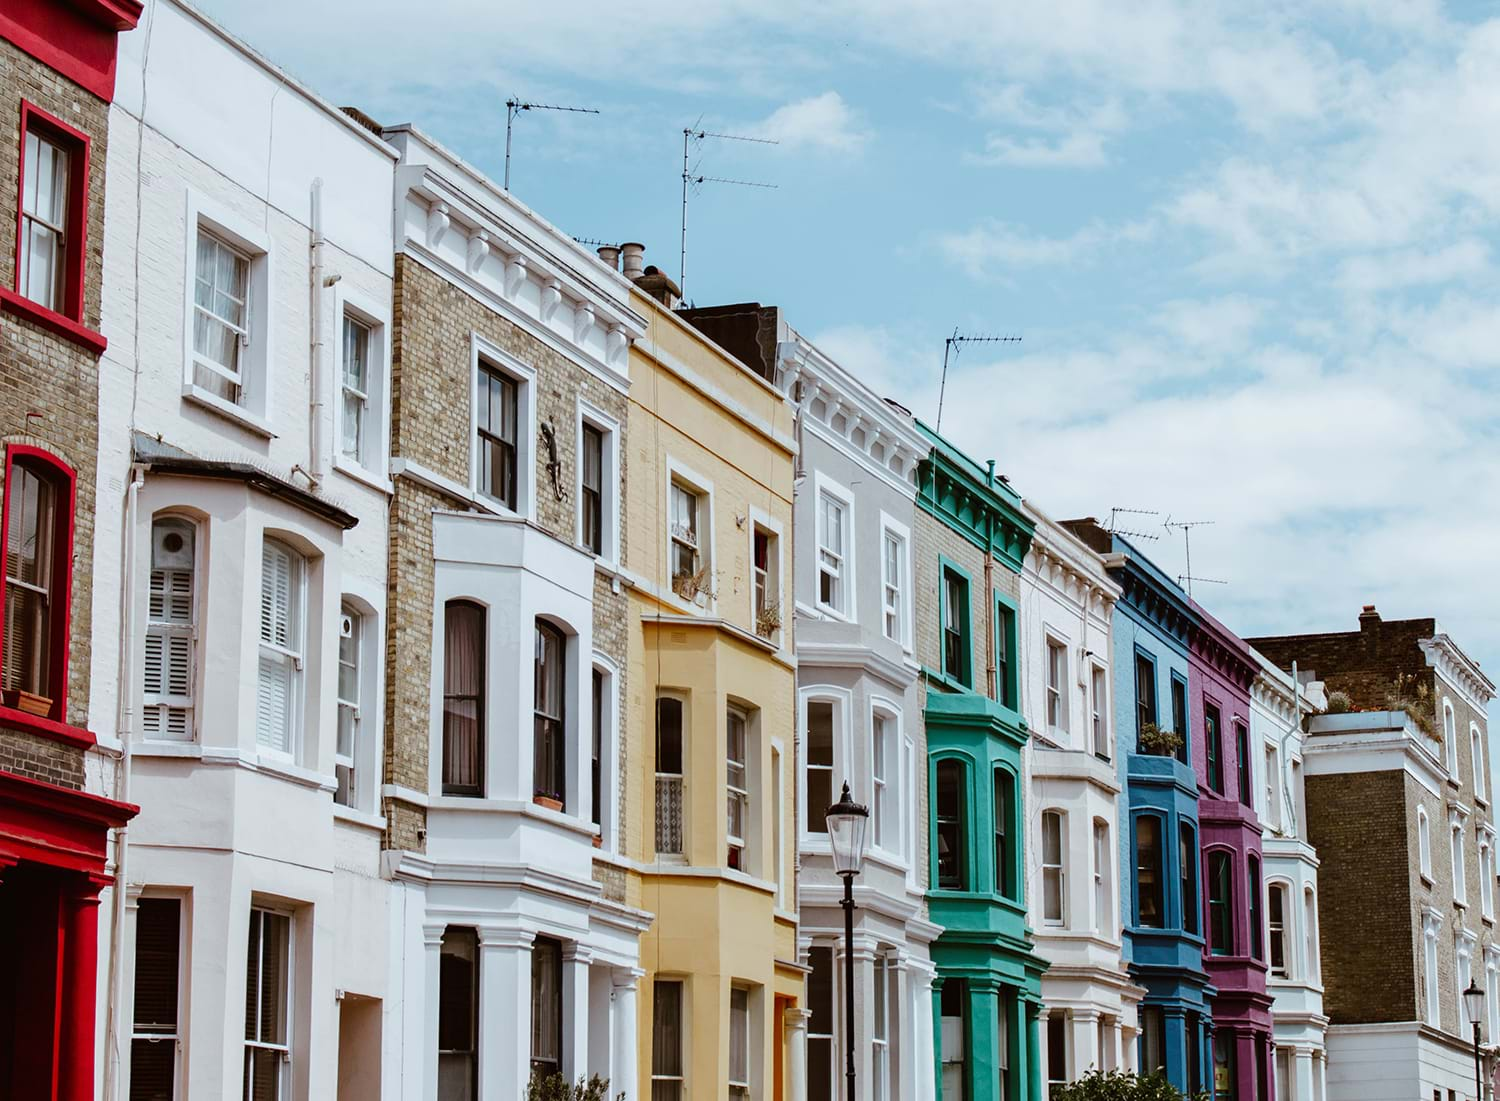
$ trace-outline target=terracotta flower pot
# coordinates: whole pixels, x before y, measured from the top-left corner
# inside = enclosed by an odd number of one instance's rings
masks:
[[[16,706],[19,710],[38,717],[47,717],[51,714],[53,701],[48,697],[38,695],[19,689],[16,694]]]
[[[551,810],[560,812],[564,809],[561,801],[548,796],[538,795],[534,795],[533,800],[535,804]]]

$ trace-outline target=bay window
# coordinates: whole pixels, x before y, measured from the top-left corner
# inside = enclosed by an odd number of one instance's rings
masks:
[[[731,869],[748,870],[746,847],[749,830],[749,787],[747,717],[743,711],[732,707],[726,712],[726,774],[727,864]]]
[[[1182,911],[1182,927],[1186,933],[1197,934],[1199,927],[1199,910],[1200,902],[1197,885],[1197,867],[1198,855],[1195,831],[1191,825],[1181,824],[1179,828],[1179,883]]]
[[[441,941],[439,963],[438,1046],[438,1101],[474,1101],[477,1097],[478,1057],[479,946],[476,930],[450,927],[444,930]]]
[[[827,834],[825,811],[834,803],[833,792],[835,704],[827,700],[809,700],[806,705],[806,786],[805,829],[810,834]]]
[[[1009,842],[1015,813],[1014,778],[1010,772],[996,768],[993,777],[994,880],[996,893],[1012,900],[1016,898],[1014,869],[1015,855]]]
[[[175,516],[156,520],[152,526],[152,552],[148,591],[146,636],[143,655],[142,733],[149,739],[190,741],[194,733],[194,694],[196,635],[195,527],[190,521]]]
[[[444,622],[442,792],[451,795],[480,795],[483,791],[484,733],[486,718],[485,662],[486,658],[486,611],[479,604],[465,600],[452,600],[445,604]]]
[[[1208,853],[1209,952],[1214,955],[1232,955],[1235,951],[1233,922],[1232,863],[1229,852],[1215,850]]]
[[[729,1063],[728,1084],[730,1101],[747,1101],[750,1096],[750,1023],[749,990],[736,986],[730,989],[729,1018]]]
[[[591,794],[592,822],[598,832],[602,829],[603,807],[603,779],[605,684],[605,674],[594,668],[591,672]]]
[[[1093,855],[1094,919],[1096,932],[1103,936],[1113,936],[1115,929],[1114,911],[1110,905],[1110,890],[1109,873],[1111,865],[1111,855],[1108,822],[1095,818],[1093,825]]]
[[[364,617],[354,608],[346,603],[341,610],[338,656],[336,741],[335,746],[336,803],[349,807],[356,806],[358,799],[356,762],[361,724],[362,679],[361,675]]]
[[[1269,888],[1268,911],[1270,970],[1271,977],[1284,980],[1290,977],[1287,956],[1286,922],[1288,907],[1286,885],[1274,882]]]
[[[833,949],[825,945],[814,945],[808,952],[807,996],[810,1015],[807,1024],[806,1046],[807,1056],[807,1101],[835,1101],[835,985]]]
[[[559,809],[566,810],[566,757],[565,730],[566,638],[556,626],[539,619],[535,623],[534,646],[534,795],[560,803]]]
[[[1153,815],[1141,815],[1135,821],[1136,876],[1136,924],[1143,927],[1160,928],[1165,927],[1165,902],[1162,833],[1161,819]]]
[[[263,543],[261,581],[259,646],[259,676],[257,700],[257,741],[260,746],[289,756],[295,752],[298,727],[297,714],[302,701],[305,635],[305,563],[301,555],[283,543],[267,537]]]
[[[1250,942],[1250,955],[1257,960],[1262,959],[1263,945],[1261,882],[1260,860],[1253,854],[1248,854],[1247,859],[1247,877],[1248,911]]]
[[[966,822],[966,769],[962,762],[943,758],[936,765],[935,839],[938,888],[946,890],[966,890],[968,885]]]
[[[132,1098],[173,1098],[177,1093],[180,996],[181,900],[174,898],[142,897],[137,906],[135,941],[133,1017],[130,1048],[130,1091]]]
[[[655,849],[658,855],[680,855],[684,853],[683,820],[684,790],[684,703],[679,697],[662,695],[656,701],[655,761]]]
[[[894,784],[894,772],[899,762],[896,734],[897,720],[891,715],[879,710],[872,712],[871,750],[872,756],[871,836],[874,847],[896,852],[900,847],[899,800],[899,786]]]
[[[653,985],[651,1080],[651,1101],[681,1101],[685,1097],[684,1048],[683,1022],[684,1018],[683,983],[677,980],[657,979]]]
[[[1043,922],[1050,925],[1064,925],[1066,920],[1066,910],[1064,853],[1065,843],[1064,818],[1061,812],[1053,810],[1043,811],[1041,822],[1042,854]]]
[[[42,452],[14,445],[8,447],[3,510],[4,585],[3,638],[0,642],[0,688],[6,705],[61,722],[65,714],[68,606],[72,563],[73,478],[71,470]]]
[[[532,1079],[548,1077],[560,1073],[563,1043],[562,1032],[563,1009],[562,976],[562,944],[554,939],[539,936],[534,939],[531,951],[531,1029],[530,1066]]]

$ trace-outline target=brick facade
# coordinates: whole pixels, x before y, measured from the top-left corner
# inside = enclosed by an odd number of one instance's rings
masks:
[[[618,422],[623,435],[627,412],[627,397],[428,268],[404,255],[396,257],[392,343],[392,454],[464,486],[469,482],[473,355],[471,341],[476,333],[535,370],[534,500],[537,526],[568,544],[578,543],[577,474],[577,403],[581,396]],[[389,728],[384,765],[385,782],[426,792],[431,738],[428,705],[432,668],[434,582],[432,516],[435,509],[464,510],[470,503],[407,478],[398,478],[390,518],[391,537],[388,580],[387,705]],[[595,648],[618,666],[618,699],[628,700],[626,649],[626,598],[604,573],[596,573],[592,628]],[[387,848],[421,850],[416,831],[426,824],[421,807],[387,797]],[[625,740],[621,738],[618,807],[622,829],[626,820]],[[552,457],[541,430],[550,424],[555,434],[559,494],[546,467]],[[595,871],[610,897],[623,896],[618,879]],[[619,494],[621,555],[627,533],[626,495]],[[620,485],[628,476],[628,449],[624,438],[619,441]]]
[[[66,463],[76,472],[68,677],[65,722],[80,729],[88,724],[92,623],[89,579],[93,572],[93,506],[96,484],[99,358],[96,353],[11,312],[0,312],[0,445],[23,444],[41,449]],[[0,242],[0,286],[16,286],[17,190],[20,170],[22,102],[29,102],[87,135],[91,143],[87,193],[82,322],[96,332],[99,325],[108,104],[7,42],[0,39]],[[74,789],[83,788],[83,751],[15,729],[0,728],[0,768]]]

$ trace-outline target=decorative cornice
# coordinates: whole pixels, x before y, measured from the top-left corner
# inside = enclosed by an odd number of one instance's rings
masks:
[[[918,505],[1016,573],[1021,574],[1035,528],[1034,522],[1023,511],[1019,494],[918,420],[917,427],[930,441],[932,449],[919,465]]]
[[[1496,693],[1495,684],[1457,645],[1447,633],[1438,633],[1431,638],[1419,640],[1418,645],[1425,657],[1427,664],[1458,689],[1460,694],[1468,704],[1483,715]]]
[[[1189,596],[1188,603],[1194,614],[1189,628],[1190,652],[1204,661],[1220,675],[1243,690],[1249,690],[1259,669],[1249,646],[1220,623]]]

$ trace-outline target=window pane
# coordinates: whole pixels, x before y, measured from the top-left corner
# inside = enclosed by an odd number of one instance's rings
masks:
[[[814,700],[807,703],[807,725],[808,737],[806,782],[807,786],[807,830],[812,833],[826,833],[825,811],[833,802],[834,706],[832,702]]]
[[[6,487],[9,504],[5,542],[4,654],[0,661],[0,686],[51,697],[51,636],[54,539],[57,526],[56,492],[52,481],[19,460],[12,466],[10,486]]]
[[[482,789],[485,663],[485,610],[478,605],[464,601],[451,601],[445,607],[443,748],[443,784],[445,793],[476,794]]]
[[[531,1054],[533,1073],[555,1074],[560,1067],[562,998],[561,993],[561,944],[554,940],[538,937],[533,944],[531,958],[531,1025],[532,1031]]]
[[[178,1021],[179,995],[180,902],[176,899],[142,898],[138,905],[135,942],[134,1031],[138,1034],[144,1033],[176,1035]]]
[[[652,1074],[680,1078],[682,1074],[682,984],[676,981],[656,980],[653,989],[653,1021]]]
[[[962,890],[966,888],[965,846],[964,833],[965,773],[964,766],[955,760],[939,761],[937,768],[937,846],[939,886],[946,889]]]

